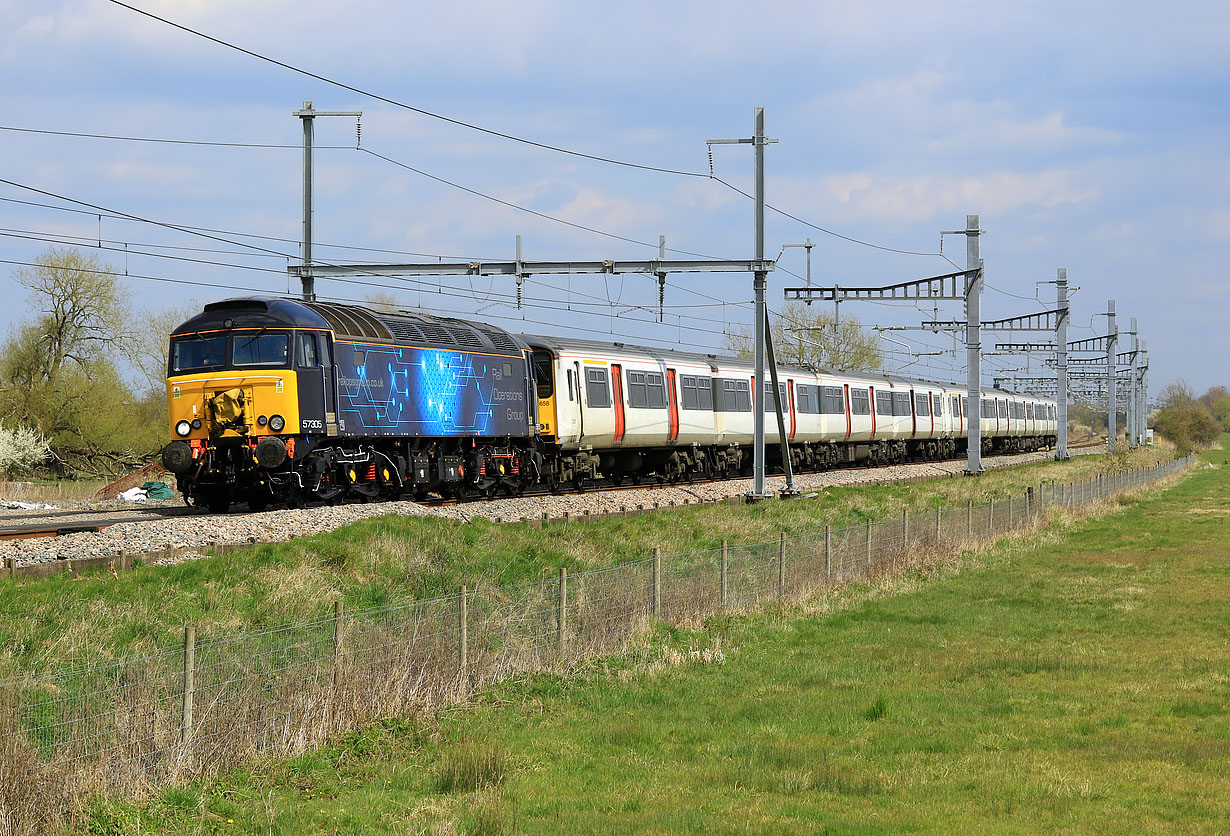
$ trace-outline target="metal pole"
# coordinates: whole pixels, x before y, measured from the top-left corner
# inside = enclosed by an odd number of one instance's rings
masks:
[[[1058,305],[1060,312],[1057,318],[1056,333],[1057,357],[1057,396],[1057,440],[1054,457],[1055,461],[1067,461],[1070,457],[1068,450],[1068,366],[1067,335],[1070,310],[1068,298],[1067,268],[1058,268],[1057,283]]]
[[[754,299],[755,309],[754,352],[755,386],[760,388],[759,397],[753,396],[754,421],[753,472],[753,489],[750,499],[756,501],[765,498],[765,465],[764,406],[760,401],[764,398],[765,335],[767,318],[766,295],[767,272],[758,268],[754,273]],[[754,111],[754,129],[753,140],[755,167],[754,187],[755,203],[755,257],[759,267],[764,258],[764,108],[758,106]]]
[[[984,471],[981,460],[981,406],[980,391],[981,387],[980,314],[980,300],[983,284],[979,243],[979,215],[967,215],[966,233],[967,261],[966,270],[977,271],[975,276],[966,276],[967,351],[968,374],[967,453],[967,464],[964,475],[972,476],[981,475]]]
[[[303,222],[302,262],[304,271],[302,278],[302,298],[306,301],[314,301],[316,297],[314,291],[314,278],[311,273],[312,267],[312,218],[314,115],[313,101],[304,101],[302,110],[299,114],[303,127]]]
[[[1137,318],[1133,316],[1130,320],[1131,332],[1131,354],[1128,399],[1126,414],[1126,427],[1128,444],[1129,448],[1136,448],[1138,441],[1137,422],[1138,418],[1136,404],[1138,396],[1138,378],[1137,374],[1138,358]]]
[[[1108,452],[1114,452],[1116,439],[1117,400],[1116,381],[1116,358],[1118,333],[1115,307],[1115,300],[1108,300],[1108,319],[1107,360],[1108,368],[1107,375],[1108,412],[1107,421],[1108,443]]]
[[[1144,358],[1144,367],[1140,372],[1140,440],[1142,444],[1149,437],[1149,339],[1140,339],[1140,353]]]
[[[766,321],[765,326],[765,345],[769,363],[771,389],[779,438],[779,449],[786,478],[786,486],[781,492],[783,497],[797,496],[799,492],[794,485],[789,445],[789,438],[786,433],[778,372],[770,330]]]

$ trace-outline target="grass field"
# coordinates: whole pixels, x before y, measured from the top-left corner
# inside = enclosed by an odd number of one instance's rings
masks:
[[[1165,450],[1141,450],[1120,457],[1082,456],[1066,463],[1046,463],[990,472],[978,480],[952,478],[901,486],[885,485],[827,489],[821,499],[742,506],[718,505],[675,509],[644,516],[552,525],[538,531],[525,524],[499,525],[481,520],[465,523],[435,518],[378,517],[324,535],[233,550],[218,558],[170,567],[145,567],[114,576],[106,572],[36,581],[0,579],[0,677],[52,666],[152,651],[178,643],[185,624],[194,624],[201,639],[321,617],[341,598],[347,611],[406,602],[456,589],[463,582],[471,588],[527,582],[565,566],[572,570],[605,567],[648,556],[656,545],[665,555],[717,546],[724,537],[735,543],[775,541],[780,531],[794,534],[899,515],[903,509],[921,510],[941,504],[953,508],[1012,495],[1019,500],[1026,487],[1048,481],[1070,482],[1113,470],[1145,466],[1170,457]]]
[[[174,789],[141,806],[99,803],[75,828],[93,833],[444,834],[546,833],[1221,833],[1230,831],[1230,467],[1202,468],[1166,491],[1124,499],[1116,512],[1059,527],[1041,538],[965,558],[941,577],[899,579],[892,588],[850,588],[805,607],[711,620],[695,632],[658,632],[630,657],[595,662],[571,676],[539,676],[509,683],[435,720],[391,721],[351,736],[327,750],[229,775],[206,785]]]

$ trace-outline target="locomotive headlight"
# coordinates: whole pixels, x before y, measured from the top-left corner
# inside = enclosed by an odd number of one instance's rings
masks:
[[[262,415],[258,417],[257,422],[258,425],[264,427],[268,422],[267,417]]]
[[[177,435],[184,437],[188,436],[193,428],[187,420],[182,420],[177,423],[175,428]]]
[[[285,421],[283,417],[279,415],[273,415],[269,420],[269,427],[275,432],[279,432],[285,427]]]
[[[191,425],[193,429],[201,429],[202,423],[199,418],[192,421]]]

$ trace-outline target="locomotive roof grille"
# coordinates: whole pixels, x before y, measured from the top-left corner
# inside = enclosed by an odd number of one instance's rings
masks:
[[[456,344],[456,341],[450,333],[448,329],[441,326],[426,323],[422,323],[420,329],[427,340],[436,343],[450,345]]]
[[[357,338],[392,340],[394,336],[386,326],[369,312],[361,307],[329,303],[309,302],[301,302],[304,306],[318,313],[339,336]]]
[[[453,327],[447,329],[458,344],[466,347],[477,348],[481,349],[486,347],[477,333],[468,329]]]
[[[519,351],[519,347],[514,340],[510,338],[506,333],[483,330],[480,332],[485,335],[496,349],[510,351]]]

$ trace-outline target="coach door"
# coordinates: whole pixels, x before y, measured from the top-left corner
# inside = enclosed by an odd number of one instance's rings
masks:
[[[674,442],[678,439],[679,425],[679,409],[676,384],[676,369],[667,369],[666,379],[667,385],[667,399],[669,418],[669,441]]]
[[[795,398],[794,383],[793,379],[788,379],[787,384],[787,395],[789,414],[789,439],[793,441],[796,431],[796,417]]]
[[[612,400],[614,411],[615,428],[613,442],[619,444],[623,442],[625,433],[625,420],[622,375],[622,366],[618,364],[612,364]]]
[[[845,439],[849,439],[852,427],[850,397],[848,384],[843,384],[843,396],[846,425]]]
[[[871,419],[871,439],[875,440],[877,425],[876,392],[874,386],[869,386],[869,407]]]

